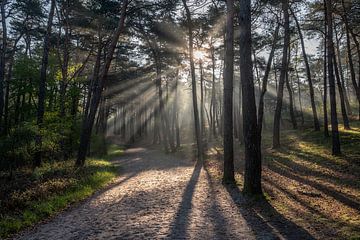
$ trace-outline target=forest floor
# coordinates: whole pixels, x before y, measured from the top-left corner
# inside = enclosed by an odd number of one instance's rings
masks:
[[[134,147],[126,150],[122,157],[115,158],[112,163],[119,167],[119,175],[114,182],[82,203],[37,226],[14,237],[14,239],[358,239],[360,235],[360,214],[359,209],[360,189],[360,128],[354,125],[352,130],[341,130],[343,155],[335,157],[331,156],[329,140],[323,138],[322,134],[307,129],[283,131],[282,139],[283,147],[274,151],[270,147],[270,135],[264,134],[264,162],[263,180],[265,199],[248,199],[241,194],[243,165],[241,147],[236,148],[236,175],[238,184],[233,186],[225,186],[221,184],[221,155],[222,149],[217,143],[209,147],[204,167],[196,164],[191,157],[185,157],[190,151],[185,145],[178,154],[164,154],[161,150],[150,147]]]
[[[315,239],[308,232],[282,216],[266,201],[261,200],[261,205],[269,211],[264,214],[258,212],[254,199],[245,199],[237,186],[224,187],[218,179],[211,177],[207,169],[187,158],[166,154],[156,149],[139,147],[126,150],[123,156],[112,162],[121,166],[118,178],[110,185],[90,198],[81,205],[59,215],[46,223],[38,225],[35,229],[23,233],[14,239]]]
[[[265,195],[268,205],[258,204],[255,211],[261,215],[269,213],[269,210],[281,215],[287,220],[306,230],[309,234],[318,239],[360,239],[360,122],[352,122],[352,130],[340,129],[342,149],[342,156],[331,156],[331,139],[323,138],[323,132],[315,132],[310,129],[303,129],[282,131],[281,141],[282,145],[281,149],[275,151],[271,147],[271,133],[265,133],[263,137],[263,184]],[[213,177],[221,178],[222,148],[216,143],[208,152],[209,157],[206,167]],[[242,176],[244,165],[242,147],[236,148],[235,159],[237,183],[241,189],[244,181]]]

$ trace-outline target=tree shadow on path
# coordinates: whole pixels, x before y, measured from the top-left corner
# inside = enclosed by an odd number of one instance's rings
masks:
[[[255,233],[256,239],[280,239],[299,240],[297,239],[306,240],[315,239],[311,234],[304,229],[287,219],[283,216],[275,209],[264,199],[262,199],[255,201],[244,196],[239,190],[238,186],[230,185],[226,185],[226,189],[234,202],[243,218],[246,220],[248,225],[252,230]]]
[[[195,166],[191,177],[187,185],[183,194],[181,203],[180,204],[176,213],[174,221],[171,223],[170,227],[170,231],[169,238],[172,239],[178,239],[179,237],[186,238],[187,230],[190,220],[189,216],[191,212],[192,206],[192,199],[194,194],[195,188],[199,178],[202,167],[201,163],[197,162]]]

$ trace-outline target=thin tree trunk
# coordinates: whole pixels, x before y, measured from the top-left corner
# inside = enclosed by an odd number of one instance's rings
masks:
[[[340,142],[338,128],[338,123],[336,105],[336,99],[335,82],[333,68],[334,67],[333,63],[334,55],[333,32],[333,21],[332,17],[333,9],[332,0],[327,0],[326,9],[327,7],[327,20],[328,32],[327,37],[328,57],[327,55],[328,65],[329,82],[330,92],[330,97],[331,117],[332,139],[332,154],[337,155],[341,153],[340,146]]]
[[[357,83],[356,78],[354,66],[351,49],[350,30],[349,24],[348,22],[346,10],[344,0],[341,0],[344,13],[343,18],[345,24],[346,38],[347,52],[348,56],[348,60],[350,72],[351,80],[355,91],[359,106],[360,106],[360,87]]]
[[[192,89],[193,107],[194,115],[195,131],[197,146],[198,154],[197,152],[199,162],[203,164],[203,150],[202,145],[201,132],[199,118],[199,114],[197,100],[196,82],[194,58],[193,55],[193,24],[191,18],[191,14],[186,2],[186,0],[182,0],[184,7],[186,11],[187,22],[189,42],[189,52],[190,68],[192,83]]]
[[[224,81],[224,96],[223,94],[224,123],[223,127],[224,131],[223,146],[224,144],[224,162],[223,183],[231,183],[235,182],[234,173],[234,167],[233,136],[233,86],[234,64],[234,29],[233,25],[234,17],[234,0],[227,0],[226,32],[225,49],[225,58]]]
[[[263,132],[262,131],[263,120],[264,112],[264,99],[267,89],[268,78],[270,73],[272,62],[274,55],[278,38],[279,31],[280,27],[280,24],[278,24],[275,31],[271,50],[270,52],[263,79],[262,80],[262,87],[259,101],[258,112],[258,123],[259,133]]]
[[[5,63],[6,59],[7,43],[7,23],[6,18],[5,5],[7,4],[7,0],[2,0],[0,7],[1,14],[2,34],[2,45],[0,51],[0,134],[2,134],[4,129],[3,128],[3,122],[4,102],[4,93],[3,88],[4,90],[5,76]]]
[[[296,24],[301,45],[303,57],[305,65],[307,77],[309,88],[311,105],[313,114],[314,127],[315,131],[320,131],[320,126],[317,114],[317,110],[316,108],[314,91],[311,74],[310,68],[307,55],[304,41],[302,32],[297,18],[296,15],[291,8],[290,8]]]
[[[107,53],[104,65],[101,72],[100,72],[99,76],[95,76],[95,78],[99,79],[99,85],[94,89],[94,93],[91,101],[89,114],[84,121],[80,138],[80,142],[78,154],[76,161],[76,166],[83,166],[85,162],[86,154],[90,141],[91,134],[95,117],[105,83],[108,72],[113,56],[114,51],[118,41],[120,35],[123,30],[125,21],[127,5],[128,5],[128,0],[124,0],[124,2],[121,11],[121,15],[119,20],[118,25],[111,40]]]
[[[323,105],[324,125],[324,135],[327,139],[330,135],[329,136],[328,122],[327,103],[327,79],[328,79],[327,72],[327,28],[327,21],[324,21],[324,34],[325,32],[324,39],[324,63],[323,74],[324,88]],[[324,19],[328,18],[327,17],[326,0],[324,0]]]
[[[288,50],[290,42],[289,16],[289,12],[288,11],[289,7],[289,3],[288,0],[283,0],[282,3],[282,9],[284,16],[284,24],[285,32],[283,48],[282,64],[281,71],[278,88],[277,93],[277,100],[274,118],[273,137],[273,148],[279,148],[280,146],[280,126],[281,114],[283,102],[283,93],[286,76],[286,74],[288,70],[288,59],[287,61],[288,54]]]
[[[334,54],[333,64],[334,62],[335,75],[338,88],[339,95],[340,97],[341,111],[343,120],[344,128],[349,130],[350,128],[349,120],[347,115],[345,102],[344,91],[341,83],[340,76],[336,59],[336,57]]]
[[[38,129],[38,133],[35,140],[36,146],[36,151],[34,155],[34,159],[33,163],[34,167],[40,167],[42,160],[41,150],[42,152],[42,141],[41,130],[42,128],[45,109],[45,99],[47,70],[48,64],[48,59],[50,47],[50,39],[51,31],[53,23],[53,19],[55,6],[55,0],[51,0],[51,4],[50,9],[47,26],[46,34],[44,39],[44,43],[42,61],[40,73],[39,85],[38,96],[37,122]]]

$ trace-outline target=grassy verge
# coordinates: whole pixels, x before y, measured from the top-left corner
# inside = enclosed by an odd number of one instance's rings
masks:
[[[109,150],[109,154],[103,157],[88,159],[85,166],[80,169],[75,169],[73,160],[58,162],[47,163],[34,171],[27,170],[23,170],[15,175],[14,179],[10,180],[1,179],[3,185],[0,191],[5,191],[9,194],[3,194],[0,203],[0,238],[4,238],[25,228],[34,225],[40,221],[52,216],[66,208],[71,204],[85,199],[104,186],[112,180],[117,175],[117,168],[108,160],[122,154],[122,150],[116,146],[110,146]],[[5,186],[4,181],[10,181]]]

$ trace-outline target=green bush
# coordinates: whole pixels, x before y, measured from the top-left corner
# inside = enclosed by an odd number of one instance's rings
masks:
[[[8,135],[0,139],[0,170],[7,170],[11,172],[14,169],[27,164],[31,161],[31,157],[34,149],[34,140],[37,130],[35,126],[29,123],[25,123],[15,128],[11,129]]]

